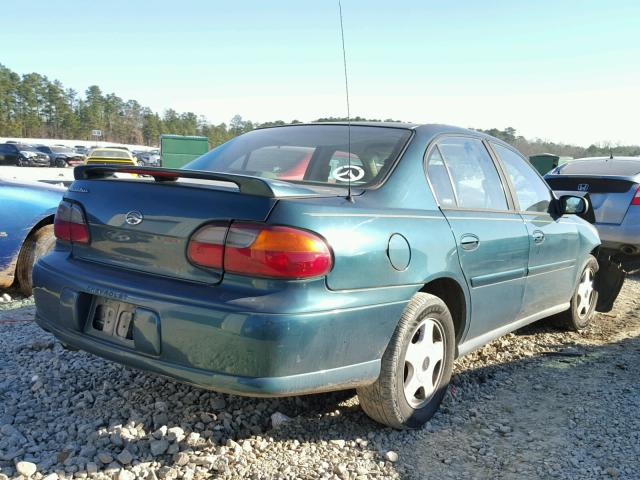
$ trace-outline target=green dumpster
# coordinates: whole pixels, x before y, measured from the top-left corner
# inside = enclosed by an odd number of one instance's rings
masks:
[[[559,156],[554,154],[546,153],[529,156],[529,160],[532,165],[542,175],[544,175],[550,171],[558,166],[573,160],[573,157],[567,156]]]
[[[160,136],[160,146],[161,166],[168,168],[179,168],[209,151],[208,137],[199,136],[185,136],[164,134]]]

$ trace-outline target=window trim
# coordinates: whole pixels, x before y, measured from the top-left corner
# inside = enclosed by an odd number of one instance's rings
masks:
[[[447,162],[445,162],[444,158],[437,142],[426,157],[426,172],[427,180],[436,200],[436,202],[440,208],[455,209],[459,204],[458,198],[458,194],[454,184],[452,176],[449,168]],[[428,174],[429,160],[434,151],[436,151],[441,159],[447,173],[447,177],[449,180],[452,193],[454,197],[455,207],[443,207],[441,206],[435,190]]]
[[[527,164],[531,167],[531,169],[541,180],[551,196],[550,205],[556,198],[555,194],[553,191],[537,170],[531,166],[529,161],[516,149],[510,145],[502,142],[497,142],[492,139],[487,141],[488,147],[499,164],[505,178],[508,183],[512,198],[513,198],[514,206],[516,212],[522,215],[541,216],[548,216],[553,218],[550,212],[537,212],[525,210],[522,210],[517,195],[517,191],[515,187],[512,183],[504,162],[500,157],[494,148],[494,144],[510,150],[523,160]]]
[[[512,190],[507,178],[493,151],[488,145],[486,137],[479,135],[452,132],[435,135],[428,144],[423,157],[423,165],[425,176],[438,208],[444,211],[484,212],[503,213],[517,213]],[[434,148],[437,148],[446,167],[446,159],[442,154],[438,146],[438,142],[445,138],[464,138],[478,140],[482,143],[495,168],[502,187],[507,205],[507,209],[471,208],[459,206],[456,190],[452,180],[451,175],[447,166],[447,170],[452,189],[455,195],[456,207],[444,206],[441,205],[428,174],[428,169],[429,157]]]

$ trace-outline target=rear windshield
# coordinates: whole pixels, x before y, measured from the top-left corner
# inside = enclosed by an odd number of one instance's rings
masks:
[[[371,126],[351,126],[350,131],[351,142],[349,147],[349,128],[345,125],[300,125],[256,130],[235,138],[184,166],[187,169],[242,174],[305,183],[346,185],[350,180],[353,185],[368,186],[379,183],[393,165],[411,135],[411,131],[406,129]]]
[[[93,158],[97,157],[102,158],[121,159],[130,160],[130,157],[128,153],[124,151],[100,150],[95,150],[91,153],[90,158]]]

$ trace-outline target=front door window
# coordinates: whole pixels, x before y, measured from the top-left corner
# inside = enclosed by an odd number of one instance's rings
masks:
[[[519,155],[510,149],[500,145],[493,144],[493,147],[505,166],[507,173],[514,188],[519,205],[521,211],[545,213],[548,212],[552,197],[548,187],[535,170]]]

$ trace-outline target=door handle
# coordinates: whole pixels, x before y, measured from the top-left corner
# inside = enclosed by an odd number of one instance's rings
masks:
[[[466,234],[461,237],[460,244],[463,250],[470,251],[475,250],[479,245],[480,240],[476,235],[472,234]]]
[[[532,238],[533,236],[534,243],[539,244],[543,242],[545,238],[544,232],[537,230],[532,233]]]

